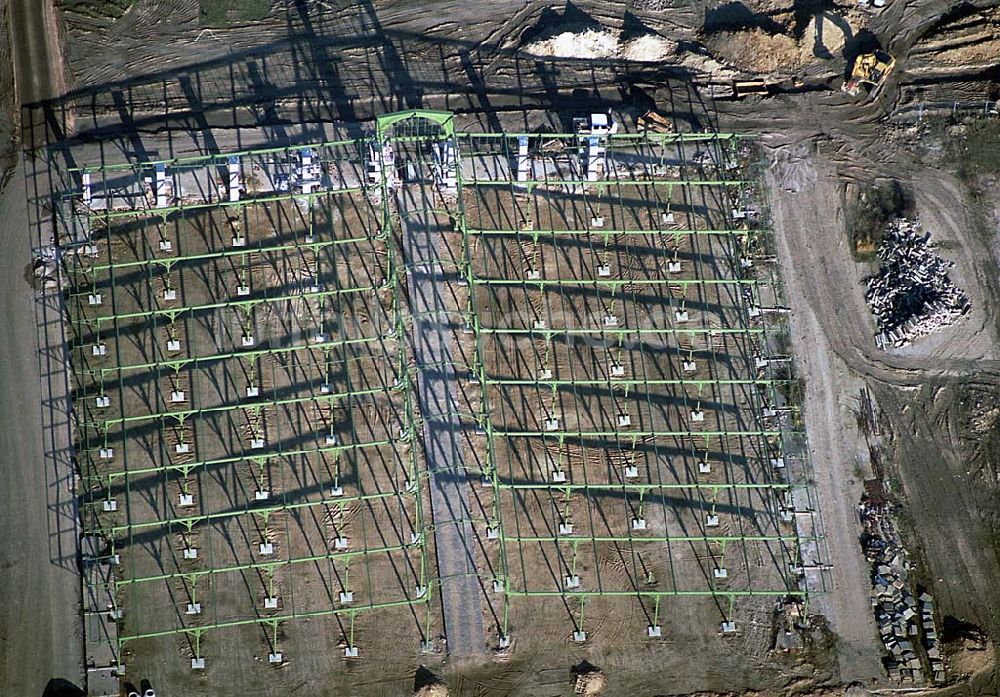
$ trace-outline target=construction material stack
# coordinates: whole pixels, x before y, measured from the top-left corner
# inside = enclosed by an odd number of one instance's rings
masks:
[[[937,255],[929,243],[929,235],[920,233],[916,222],[898,219],[891,223],[878,252],[880,271],[868,279],[866,298],[875,316],[878,329],[876,341],[880,348],[890,346],[903,347],[922,336],[928,335],[952,324],[972,309],[967,295],[950,280],[948,272],[953,263]]]

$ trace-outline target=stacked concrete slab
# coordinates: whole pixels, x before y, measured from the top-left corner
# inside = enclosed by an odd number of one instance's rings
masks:
[[[924,645],[929,661],[932,678],[935,683],[945,682],[945,667],[938,640],[934,616],[933,598],[928,592],[922,592],[918,598],[924,641]]]
[[[944,668],[937,645],[930,596],[924,592],[917,599],[912,592],[909,560],[892,519],[891,507],[879,496],[864,499],[859,508],[864,529],[862,539],[866,556],[870,566],[872,589],[872,608],[886,652],[883,660],[890,678],[903,683],[923,683],[926,676],[922,654],[926,654],[934,681],[939,682],[944,679]]]

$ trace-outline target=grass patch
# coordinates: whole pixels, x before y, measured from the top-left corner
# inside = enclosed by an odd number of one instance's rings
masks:
[[[212,28],[224,28],[236,24],[243,24],[261,20],[267,17],[270,12],[270,0],[200,0],[200,18],[202,26]]]
[[[959,175],[968,180],[975,176],[1000,174],[1000,120],[994,119],[979,119],[967,123],[965,127],[964,142],[959,144]]]
[[[878,184],[864,184],[856,188],[856,196],[854,206],[847,205],[847,229],[850,240],[852,254],[856,261],[871,261],[875,258],[889,222],[898,217],[909,217],[913,208],[913,201],[899,181],[891,180],[886,183]],[[848,195],[852,193],[849,188]]]
[[[124,15],[133,4],[133,0],[57,0],[56,4],[58,9],[63,12],[72,13],[96,19],[117,19]]]

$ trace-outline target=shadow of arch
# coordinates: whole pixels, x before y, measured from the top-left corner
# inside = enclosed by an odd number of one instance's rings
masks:
[[[825,11],[815,14],[815,34],[813,38],[813,55],[818,58],[833,59],[833,54],[826,48],[824,40],[825,28],[828,23],[840,30],[844,38],[841,48],[841,55],[845,52],[846,47],[854,38],[853,30],[848,22],[841,16],[831,11]]]
[[[85,697],[86,694],[84,690],[67,680],[60,678],[53,678],[48,681],[41,697]]]
[[[786,28],[764,13],[755,13],[741,2],[731,2],[706,10],[702,30],[703,34],[711,34],[722,31],[734,31],[758,28],[772,35],[785,33]]]
[[[420,665],[417,669],[414,675],[413,688],[414,694],[425,688],[444,684],[441,679],[424,665]]]

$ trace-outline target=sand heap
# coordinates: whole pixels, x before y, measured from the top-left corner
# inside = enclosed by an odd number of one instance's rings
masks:
[[[568,31],[557,34],[549,38],[538,40],[524,46],[522,50],[531,55],[541,57],[590,59],[616,59],[640,62],[660,62],[676,52],[676,44],[656,34],[645,34],[629,39],[623,39],[621,30],[614,29],[590,30],[576,32]]]
[[[799,43],[793,37],[782,34],[770,34],[758,28],[745,31],[729,31],[716,33],[707,41],[713,53],[723,61],[743,70],[756,73],[769,73],[801,67],[805,63]]]
[[[606,687],[606,678],[602,670],[592,670],[590,671],[581,673],[576,676],[574,688],[574,694],[586,697],[600,697],[603,693]]]
[[[448,697],[449,693],[447,687],[442,683],[436,682],[424,686],[415,691],[413,697]]]

